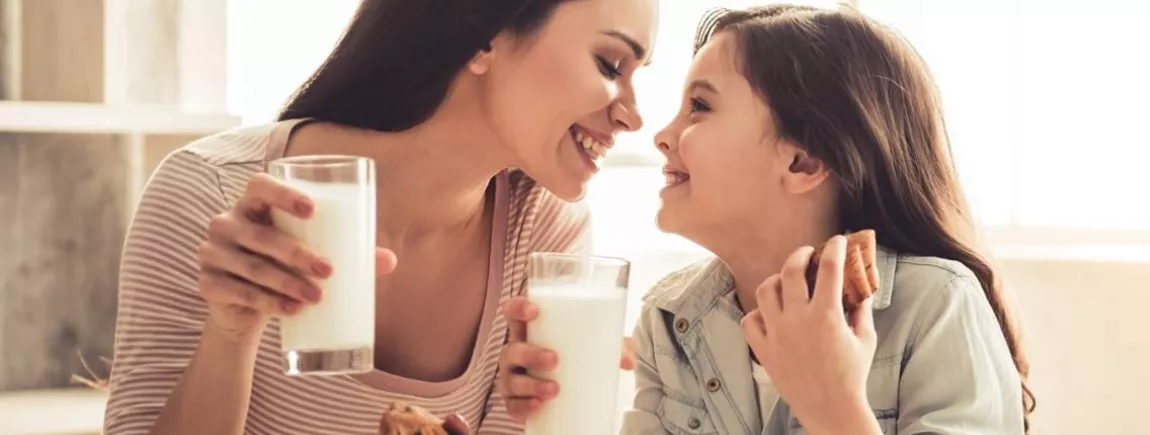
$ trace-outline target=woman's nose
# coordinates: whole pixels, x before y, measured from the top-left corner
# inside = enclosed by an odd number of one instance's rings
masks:
[[[632,132],[640,130],[643,125],[643,120],[636,106],[623,102],[617,102],[609,112],[612,123],[622,127],[626,131]]]

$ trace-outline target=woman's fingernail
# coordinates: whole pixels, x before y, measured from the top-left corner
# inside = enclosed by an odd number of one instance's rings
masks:
[[[317,276],[322,277],[326,277],[332,273],[332,266],[328,260],[324,259],[317,259],[312,266],[313,271]]]
[[[322,296],[322,291],[318,288],[311,284],[305,286],[303,291],[303,295],[308,301],[313,302],[319,302]]]

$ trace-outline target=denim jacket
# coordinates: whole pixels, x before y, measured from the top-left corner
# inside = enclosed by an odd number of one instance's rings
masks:
[[[936,434],[973,434],[990,435],[1023,433],[1022,393],[1020,379],[994,315],[975,275],[961,263],[937,258],[902,255],[880,248],[878,258],[880,284],[873,305],[878,344],[867,384],[868,401],[885,435]],[[733,295],[733,278],[719,259],[709,259],[671,274],[658,283],[647,296],[633,335],[639,346],[634,404],[624,415],[622,435],[691,435],[706,434],[789,435],[806,434],[800,422],[791,414],[783,396],[773,407],[768,421],[762,422],[748,345],[739,327],[743,314]]]

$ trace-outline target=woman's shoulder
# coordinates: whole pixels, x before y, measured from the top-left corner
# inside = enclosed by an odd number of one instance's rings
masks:
[[[273,153],[274,137],[282,123],[275,123],[235,128],[197,139],[172,151],[162,159],[153,171],[144,194],[154,200],[161,200],[169,196],[193,197],[211,201],[218,212],[224,210],[236,199],[252,176],[266,170],[267,162]]]
[[[195,155],[211,166],[222,166],[235,164],[256,163],[264,164],[268,159],[274,135],[284,123],[270,123],[258,125],[238,127],[223,131],[196,140],[175,151]]]

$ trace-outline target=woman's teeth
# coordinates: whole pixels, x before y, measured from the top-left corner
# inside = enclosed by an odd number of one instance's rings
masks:
[[[607,153],[608,147],[585,134],[581,131],[577,129],[573,129],[572,136],[576,143],[583,147],[583,148],[593,160],[599,160]]]

